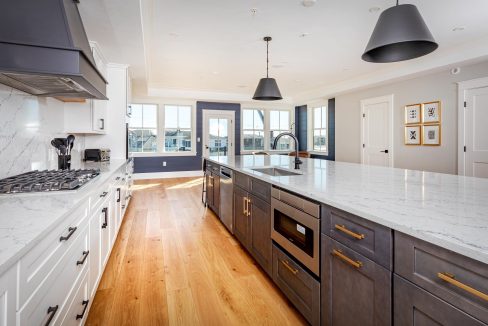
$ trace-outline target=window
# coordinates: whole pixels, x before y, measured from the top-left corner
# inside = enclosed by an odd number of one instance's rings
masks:
[[[256,109],[244,109],[242,117],[243,119],[242,123],[243,145],[243,150],[264,150],[265,141],[264,140],[264,111]]]
[[[191,106],[164,105],[164,152],[187,152],[192,150],[192,146],[191,142],[192,136],[192,117]]]
[[[313,123],[313,151],[327,152],[327,107],[323,106],[321,107],[317,107],[313,108],[313,117],[312,115]]]
[[[270,149],[272,149],[274,143],[275,137],[279,134],[283,132],[291,132],[290,117],[290,111],[276,110],[270,110],[270,120],[269,118],[270,125],[270,132],[269,130],[270,138]],[[290,137],[288,136],[281,137],[277,145],[276,150],[291,150],[290,141]]]
[[[157,152],[157,105],[151,104],[132,104],[132,115],[129,124],[129,134],[128,136],[129,152]]]

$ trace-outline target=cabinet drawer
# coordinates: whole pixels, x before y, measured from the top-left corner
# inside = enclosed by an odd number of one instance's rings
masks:
[[[406,235],[395,231],[395,272],[410,281],[484,322],[488,323],[488,269],[488,265],[484,264],[415,238]],[[470,291],[475,290],[480,292]]]
[[[383,266],[392,271],[392,254],[393,250],[392,233],[391,229],[364,219],[349,213],[328,206],[322,205],[322,232],[334,239],[346,245],[361,254]]]
[[[21,308],[29,297],[47,276],[52,269],[56,266],[81,233],[82,229],[87,223],[87,204],[77,210],[72,214],[50,233],[37,245],[29,251],[26,255],[22,257],[19,263],[19,305]]]
[[[90,213],[91,213],[97,210],[102,204],[110,195],[111,188],[110,183],[107,183],[102,186],[101,186],[99,191],[94,192],[94,194],[90,196]]]
[[[51,315],[53,316],[50,325],[58,324],[61,314],[65,307],[78,279],[86,274],[88,269],[88,259],[86,258],[88,250],[88,229],[86,226],[80,233],[78,237],[56,267],[51,271],[47,277],[35,291],[18,314],[18,322],[22,325],[45,325]],[[54,311],[49,310],[50,306]]]
[[[321,239],[322,251],[322,278],[321,282],[322,290],[322,325],[351,325],[374,326],[384,326],[391,325],[391,272],[378,264],[323,234]]]
[[[486,324],[465,313],[453,306],[411,283],[394,274],[394,326],[432,325],[457,326],[486,326]]]
[[[252,178],[250,178],[249,186],[250,188],[250,193],[251,193],[257,197],[258,197],[269,203],[270,203],[271,189],[271,185],[268,183]]]
[[[320,325],[320,283],[283,251],[273,244],[273,279],[276,284],[307,320],[312,325]]]
[[[84,275],[77,283],[68,302],[65,306],[64,310],[61,312],[59,325],[67,326],[76,325],[81,325],[85,320],[88,313],[89,304],[90,304],[88,293],[88,276]]]
[[[250,179],[247,175],[234,171],[233,178],[234,185],[236,185],[247,191],[251,190],[250,189],[249,183]]]

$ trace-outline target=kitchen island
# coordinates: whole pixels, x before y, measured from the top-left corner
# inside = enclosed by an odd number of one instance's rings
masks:
[[[232,158],[226,157],[212,158],[207,161],[215,172],[217,166],[225,166],[234,171],[234,209],[235,234],[237,238],[311,324],[340,325],[344,324],[401,325],[412,325],[421,320],[432,320],[445,325],[488,325],[488,180],[469,177],[304,158],[299,170],[294,170],[294,157],[279,155],[245,155]],[[313,272],[272,237],[268,237],[269,248],[262,239],[266,229],[275,232],[278,216],[273,201],[279,200],[278,191],[285,191],[287,197],[293,196],[321,204],[320,241],[320,273]],[[247,223],[247,237],[243,237],[237,225]],[[306,225],[297,222],[296,229],[306,237]],[[256,201],[261,206],[259,214],[253,214]],[[271,271],[265,258],[272,257]],[[252,226],[256,218],[260,226],[254,230]],[[260,187],[259,191],[253,193],[253,184]],[[267,211],[268,225],[262,222]],[[315,290],[318,285],[321,289],[319,296]],[[284,170],[271,171],[277,167]]]

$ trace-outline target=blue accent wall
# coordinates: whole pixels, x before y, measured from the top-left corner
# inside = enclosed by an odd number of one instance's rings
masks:
[[[311,157],[314,158],[330,160],[335,160],[335,98],[333,98],[328,100],[328,144],[329,148],[328,155],[320,155],[312,154]],[[307,151],[307,137],[308,133],[307,118],[307,105],[295,107],[295,132],[299,141],[300,146],[299,147],[300,151]]]
[[[240,104],[230,103],[204,102],[197,102],[196,109],[196,139],[200,138],[200,142],[196,142],[197,156],[164,156],[142,157],[134,157],[134,173],[141,173],[167,172],[186,171],[194,171],[202,169],[202,156],[203,126],[202,122],[203,118],[203,110],[212,110],[235,111],[235,117],[234,125],[235,129],[235,142],[234,146],[236,155],[240,155],[240,134],[240,122],[241,116],[240,111],[241,109]],[[167,166],[163,168],[163,162],[166,162]]]

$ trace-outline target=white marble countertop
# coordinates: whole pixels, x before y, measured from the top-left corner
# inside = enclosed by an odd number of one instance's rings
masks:
[[[389,168],[315,159],[302,159],[303,163],[300,170],[304,175],[294,176],[271,176],[251,170],[252,167],[277,166],[293,169],[293,157],[280,155],[262,156],[245,155],[232,158],[224,157],[211,160],[238,171],[356,215],[471,258],[488,264],[488,179],[477,178],[393,168]]]
[[[109,164],[99,163],[85,163],[71,168],[98,168],[101,172],[99,176],[89,182],[78,190],[61,192],[43,193],[0,195],[0,275],[9,268],[21,257],[46,236],[61,220],[67,216],[77,207],[86,202],[87,198],[110,178],[127,160],[121,159],[112,159]]]

